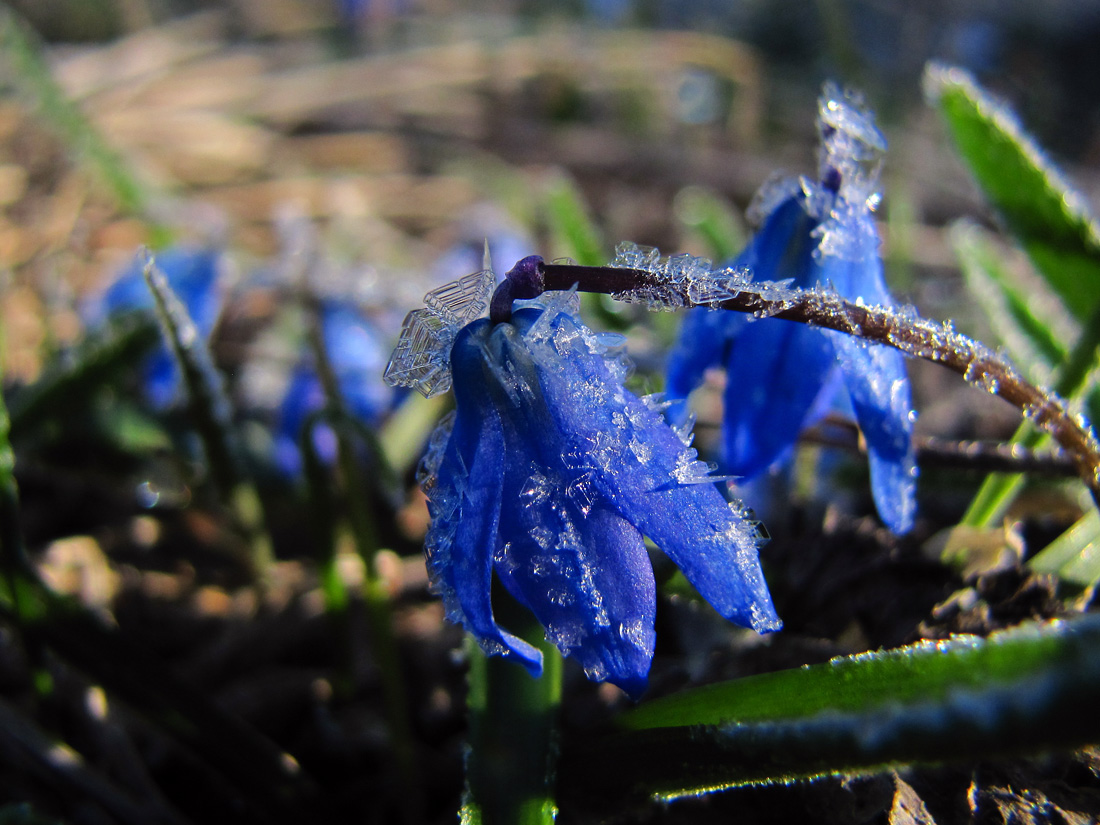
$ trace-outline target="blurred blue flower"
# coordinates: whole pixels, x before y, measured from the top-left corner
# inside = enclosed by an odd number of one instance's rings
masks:
[[[320,311],[321,332],[327,358],[348,413],[365,424],[375,425],[393,404],[394,392],[380,380],[386,359],[386,351],[373,327],[356,308],[348,304],[330,301],[323,304]],[[289,477],[298,477],[303,469],[299,438],[310,416],[326,407],[326,399],[323,386],[314,364],[310,361],[299,365],[292,374],[277,416],[275,428],[275,458],[277,467]],[[330,465],[336,457],[336,435],[326,423],[319,422],[312,427],[313,446],[322,461]]]
[[[826,413],[843,383],[868,446],[873,498],[884,522],[897,534],[912,528],[915,508],[915,463],[911,440],[913,413],[904,356],[893,348],[871,345],[850,336],[782,320],[757,320],[729,311],[698,309],[689,312],[668,362],[667,388],[670,398],[685,399],[712,365],[726,368],[723,431],[725,471],[750,479],[789,457],[800,430]],[[762,218],[761,228],[732,266],[749,268],[756,280],[789,281],[792,288],[831,288],[846,299],[868,305],[890,306],[872,213],[878,201],[878,171],[886,143],[859,97],[827,83],[820,102],[818,125],[822,143],[819,180],[791,179],[765,186],[754,208]]]
[[[181,246],[154,254],[155,265],[166,275],[169,286],[186,308],[200,335],[205,339],[211,334],[219,316],[222,297],[218,288],[220,255],[216,250]],[[136,256],[134,260],[93,304],[86,314],[90,326],[102,325],[111,318],[132,312],[153,312],[154,299],[144,280],[145,253]],[[143,366],[143,388],[150,404],[158,409],[165,409],[178,401],[181,396],[181,379],[175,358],[163,343],[147,359]]]
[[[496,624],[490,597],[493,576],[544,625],[549,640],[582,665],[591,679],[612,682],[636,697],[644,690],[654,649],[655,583],[643,536],[648,536],[677,564],[701,595],[728,619],[763,633],[780,627],[758,563],[758,529],[716,489],[710,470],[663,419],[661,402],[635,396],[621,385],[626,372],[620,340],[594,334],[572,313],[569,295],[558,294],[543,306],[521,308],[504,324],[477,319],[458,330],[449,354],[456,410],[434,435],[420,472],[433,520],[425,543],[429,573],[451,619],[466,626],[487,652],[519,661],[534,674],[541,672],[541,652]],[[431,323],[414,313],[413,335]],[[434,382],[434,375],[410,354],[415,367]],[[390,374],[408,375],[400,363]]]

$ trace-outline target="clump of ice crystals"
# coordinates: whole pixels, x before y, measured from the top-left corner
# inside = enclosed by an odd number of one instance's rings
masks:
[[[820,136],[819,165],[819,184],[803,182],[808,212],[822,221],[815,233],[821,237],[815,255],[847,260],[860,260],[866,256],[867,250],[877,248],[879,242],[873,221],[865,219],[867,211],[874,211],[880,202],[879,179],[887,142],[875,124],[873,115],[859,93],[826,82],[819,103],[818,129]]]
[[[663,258],[658,249],[623,241],[616,247],[616,255],[610,266],[643,271],[651,276],[644,285],[614,294],[614,298],[629,303],[641,303],[651,310],[669,311],[688,306],[717,306],[751,287],[753,275],[748,270],[729,267],[716,268],[709,259],[684,253]]]
[[[441,286],[425,295],[425,307],[408,313],[403,323],[398,343],[385,370],[384,379],[389,385],[413,388],[428,398],[447,392],[451,385],[450,349],[458,332],[463,326],[480,317],[487,311],[495,283],[495,276],[491,270],[486,269]]]

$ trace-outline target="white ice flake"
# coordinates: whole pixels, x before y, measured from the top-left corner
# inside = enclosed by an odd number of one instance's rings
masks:
[[[445,392],[451,387],[450,349],[456,335],[461,328],[486,312],[495,282],[492,272],[487,270],[466,276],[430,292],[425,297],[425,308],[412,311],[405,318],[398,343],[384,373],[384,380],[392,386],[401,386],[415,389],[428,398]]]

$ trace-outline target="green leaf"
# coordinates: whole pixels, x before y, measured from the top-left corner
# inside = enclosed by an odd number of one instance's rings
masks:
[[[883,704],[941,700],[958,687],[979,686],[990,680],[1001,680],[1037,670],[1061,645],[1056,634],[1034,628],[1020,635],[1004,634],[984,641],[971,637],[943,643],[922,643],[898,649],[837,658],[825,664],[750,677],[688,691],[642,705],[619,719],[620,726],[631,729],[787,719],[803,717],[826,711],[863,711]]]
[[[545,213],[553,241],[553,248],[582,265],[599,266],[608,262],[601,233],[592,218],[575,183],[568,177],[560,175],[555,177],[545,189],[544,202]]]
[[[1036,572],[1052,574],[1069,583],[1082,587],[1088,587],[1100,579],[1100,513],[1092,509],[1070,528],[1030,560],[1027,565]]]
[[[960,264],[968,291],[977,300],[994,334],[1004,346],[1016,365],[1034,376],[1048,374],[1067,357],[1067,348],[1053,330],[1064,328],[1072,319],[1056,318],[1057,312],[1051,305],[1058,300],[1037,279],[1025,285],[986,231],[968,221],[958,221],[950,227],[949,237]]]
[[[1100,231],[1083,198],[1044,155],[1035,142],[1022,131],[1013,113],[978,86],[972,77],[962,69],[931,63],[925,73],[926,96],[944,117],[957,148],[988,199],[1067,308],[1083,321],[1091,317],[1100,300]]]
[[[732,259],[744,247],[746,240],[744,227],[737,214],[726,200],[711,190],[692,185],[684,188],[677,194],[674,203],[675,214],[679,221],[694,234],[698,235],[707,248],[707,255],[717,262],[723,262]]]
[[[631,801],[692,795],[752,783],[778,783],[835,773],[879,770],[896,764],[935,763],[1084,745],[1100,737],[1100,715],[1082,712],[1100,700],[1100,617],[1090,616],[1070,622],[1026,626],[985,638],[966,637],[835,659],[825,664],[752,677],[687,692],[645,704],[621,717],[623,732],[580,742],[566,749],[560,766],[562,801],[600,804],[599,800]]]

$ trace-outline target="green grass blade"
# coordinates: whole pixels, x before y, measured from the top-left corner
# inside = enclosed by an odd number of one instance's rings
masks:
[[[1085,711],[1100,699],[1100,617],[1090,616],[1070,622],[1026,626],[984,639],[969,637],[841,658],[828,663],[748,678],[695,690],[649,703],[620,717],[624,732],[580,743],[563,754],[561,784],[563,800],[591,802],[671,798],[753,783],[777,783],[841,772],[875,771],[896,764],[937,763],[1083,745],[1100,739],[1100,715]]]
[[[1036,267],[1072,313],[1082,320],[1090,319],[1100,301],[1100,230],[1084,199],[1042,153],[1034,141],[1022,131],[1012,112],[981,89],[970,75],[962,69],[932,63],[925,73],[925,94],[944,117],[957,148],[992,206],[1032,259]]]
[[[517,604],[507,601],[499,606],[509,627],[543,652],[543,672],[540,678],[533,678],[525,669],[498,656],[487,656],[471,637],[466,641],[470,665],[468,676],[469,754],[466,761],[467,786],[459,820],[480,825],[552,825],[558,811],[552,783],[557,755],[557,728],[562,686],[563,662],[559,650],[545,638],[545,631]]]
[[[66,144],[109,188],[123,211],[134,214],[145,214],[151,200],[149,188],[131,170],[122,157],[104,142],[101,136],[55,82],[31,29],[6,5],[0,5],[0,57],[19,91]]]
[[[600,266],[607,262],[608,256],[601,232],[594,222],[579,190],[574,182],[563,175],[558,175],[547,185],[544,195],[544,209],[555,253],[571,258],[581,265]]]
[[[111,383],[120,375],[133,370],[133,366],[156,342],[158,335],[156,324],[147,317],[135,314],[109,327],[105,332],[84,342],[69,359],[50,367],[39,380],[14,394],[9,405],[12,429],[17,439],[24,432],[46,421],[71,416],[74,408],[85,407],[92,395]]]
[[[1034,572],[1051,574],[1066,582],[1079,587],[1089,587],[1100,579],[1100,513],[1093,509],[1076,522],[1073,526],[1031,559],[1027,564]]]
[[[233,427],[231,405],[207,344],[189,315],[186,307],[171,288],[164,273],[157,269],[151,257],[142,270],[146,283],[153,295],[156,313],[165,342],[172,352],[186,385],[191,419],[203,444],[213,480],[233,513],[248,545],[245,561],[260,583],[265,580],[274,561],[274,551],[264,523],[261,500],[254,486],[248,479]]]

